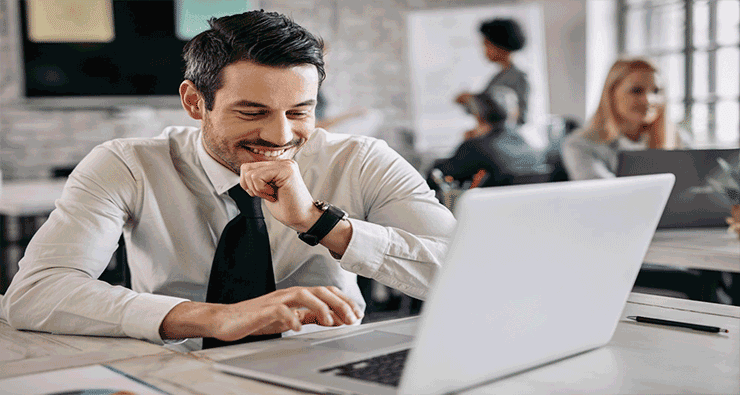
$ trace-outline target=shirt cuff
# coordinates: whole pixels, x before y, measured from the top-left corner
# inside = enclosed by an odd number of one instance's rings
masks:
[[[382,226],[357,219],[349,218],[352,228],[352,237],[344,254],[339,263],[342,268],[349,271],[365,277],[372,278],[381,265],[386,254],[390,246],[390,237],[388,229]]]
[[[188,300],[169,296],[141,293],[131,300],[126,307],[122,323],[122,328],[126,336],[133,338],[144,339],[159,345],[166,344],[160,335],[160,326],[166,315],[177,305]]]

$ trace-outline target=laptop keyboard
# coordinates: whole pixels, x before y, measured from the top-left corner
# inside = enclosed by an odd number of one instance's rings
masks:
[[[400,351],[382,355],[367,359],[346,364],[327,368],[319,370],[322,373],[326,373],[378,383],[396,387],[398,386],[403,368],[410,349],[406,349]]]

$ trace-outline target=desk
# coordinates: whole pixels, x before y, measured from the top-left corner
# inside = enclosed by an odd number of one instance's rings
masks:
[[[554,363],[470,390],[464,394],[517,393],[675,394],[680,393],[723,394],[740,393],[740,307],[632,293],[612,340],[605,347]],[[296,395],[305,393],[222,373],[211,368],[214,361],[251,353],[268,346],[267,342],[199,351],[186,354],[171,352],[147,343],[129,339],[96,338],[64,336],[15,331],[0,322],[0,355],[7,356],[9,348],[15,355],[23,355],[25,359],[0,361],[0,377],[13,377],[25,372],[35,372],[62,368],[66,360],[68,367],[105,362],[111,366],[174,394],[211,394],[244,393],[280,395]],[[688,330],[636,323],[624,318],[628,315],[647,315],[720,326],[731,331],[726,334],[710,334]],[[303,335],[319,339],[333,334],[354,331],[356,327],[348,327]],[[108,348],[107,359],[100,351],[106,343]],[[34,347],[43,351],[37,356],[31,352]],[[67,352],[64,357],[53,357],[60,351]]]
[[[661,229],[656,231],[644,261],[645,262],[635,285],[644,288],[648,293],[650,288],[683,294],[690,299],[740,305],[740,238],[737,234],[727,232],[727,228],[690,228],[686,229]]]
[[[169,355],[174,353],[163,347],[135,339],[82,336],[56,335],[45,333],[13,330],[5,321],[0,320],[0,378],[4,378],[45,371],[103,363],[130,358],[139,358],[150,355]]]
[[[690,228],[688,229],[659,229],[654,236],[644,261],[649,263],[688,268],[740,273],[740,237],[736,234],[727,232],[726,228]]]
[[[44,179],[42,180],[33,180],[5,181],[0,188],[0,215],[4,215],[17,217],[24,216],[49,214],[54,208],[55,200],[61,196],[66,179]]]
[[[55,201],[61,196],[66,179],[44,179],[42,180],[32,180],[10,181],[4,182],[0,190],[0,292],[4,292],[17,270],[17,262],[22,256],[26,246],[35,232],[48,214],[55,208]]]

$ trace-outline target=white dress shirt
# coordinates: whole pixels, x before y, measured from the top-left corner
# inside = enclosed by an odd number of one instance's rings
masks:
[[[203,148],[200,129],[189,127],[169,127],[159,137],[112,140],[97,147],[76,167],[48,220],[35,235],[6,294],[0,302],[0,312],[13,327],[59,333],[134,337],[162,344],[159,331],[162,320],[174,306],[186,300],[204,301],[214,253],[222,230],[239,211],[226,191],[238,183],[238,176],[211,158]],[[432,278],[439,268],[456,220],[436,199],[419,173],[381,140],[359,136],[332,134],[318,128],[295,156],[303,178],[313,198],[327,201],[347,211],[354,231],[345,255],[337,261],[323,245],[311,247],[298,239],[296,232],[277,221],[264,208],[277,287],[335,285],[365,308],[365,304],[357,284],[356,275],[367,276],[416,298],[425,298]],[[110,285],[98,280],[113,254],[123,229],[133,289]]]

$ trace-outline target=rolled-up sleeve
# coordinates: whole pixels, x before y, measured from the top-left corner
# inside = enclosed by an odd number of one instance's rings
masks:
[[[382,141],[374,141],[362,154],[364,159],[356,174],[365,212],[365,219],[350,219],[353,229],[352,238],[340,262],[342,267],[359,275],[372,278],[383,284],[399,290],[411,296],[422,299],[426,297],[432,280],[442,263],[455,223],[452,213],[439,203],[419,173],[408,163]]]
[[[135,173],[122,156],[105,147],[96,147],[75,169],[66,184],[63,193],[50,217],[33,237],[19,266],[19,270],[0,303],[0,312],[14,328],[69,334],[135,337],[162,344],[159,327],[166,314],[183,299],[136,292],[120,286],[113,286],[97,279],[108,264],[117,247],[125,223],[130,220],[140,192]]]

